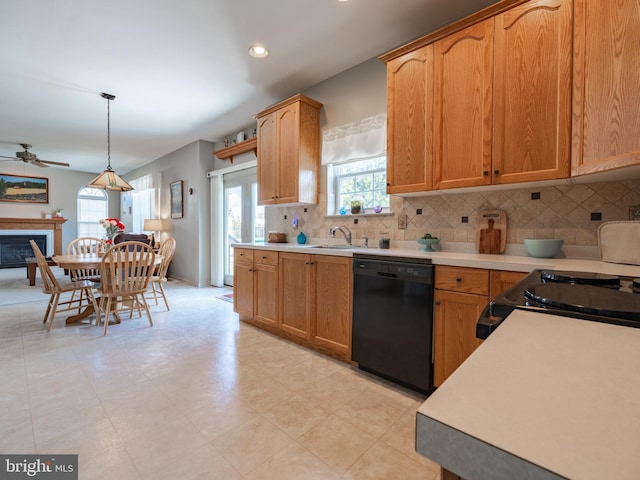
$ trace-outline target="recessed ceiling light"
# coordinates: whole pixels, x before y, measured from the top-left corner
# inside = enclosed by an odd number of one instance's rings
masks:
[[[265,46],[258,44],[254,44],[256,45],[252,45],[249,49],[249,53],[252,57],[257,58],[264,58],[268,56],[269,52]]]

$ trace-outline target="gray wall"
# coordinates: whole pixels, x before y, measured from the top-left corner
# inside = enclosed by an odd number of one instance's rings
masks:
[[[168,223],[168,230],[162,235],[168,235],[176,239],[176,253],[169,272],[170,276],[198,286],[208,286],[210,278],[210,244],[209,237],[210,225],[209,182],[205,173],[214,169],[214,143],[200,140],[185,146],[127,174],[125,179],[130,180],[155,172],[162,172],[161,206],[160,217]],[[177,219],[170,219],[170,183],[178,180],[183,180],[184,217]]]

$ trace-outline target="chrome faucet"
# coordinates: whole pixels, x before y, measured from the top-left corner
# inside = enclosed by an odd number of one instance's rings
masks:
[[[345,238],[347,245],[351,246],[352,244],[352,236],[351,232],[347,227],[343,226],[337,226],[330,229],[331,235],[333,237],[335,237],[336,231],[340,231],[345,237]]]

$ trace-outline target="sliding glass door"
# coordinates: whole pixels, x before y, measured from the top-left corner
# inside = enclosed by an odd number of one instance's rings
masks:
[[[228,174],[223,176],[224,192],[224,211],[226,215],[224,238],[224,284],[233,286],[233,250],[230,244],[237,243],[260,242],[264,241],[264,207],[257,205],[257,188],[256,169],[252,168],[235,173]]]

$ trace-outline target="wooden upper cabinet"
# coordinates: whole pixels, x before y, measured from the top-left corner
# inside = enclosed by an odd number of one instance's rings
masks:
[[[392,194],[430,190],[432,186],[432,146],[433,84],[433,43],[417,50],[405,54],[388,62],[387,67],[387,193]]]
[[[281,204],[317,204],[320,156],[320,126],[319,122],[321,103],[299,94],[270,107],[256,115],[258,138],[258,203],[262,205]]]
[[[434,150],[434,188],[439,189],[491,184],[492,111],[493,45],[494,19],[490,18],[439,40],[434,45]]]
[[[494,124],[492,172],[492,183],[497,184],[545,180],[569,177],[570,171],[571,77],[572,20],[571,0],[532,0],[495,17]]]
[[[640,77],[640,0],[574,0],[573,114],[572,127],[572,175],[578,175],[608,170],[640,163],[640,97],[639,93]]]

